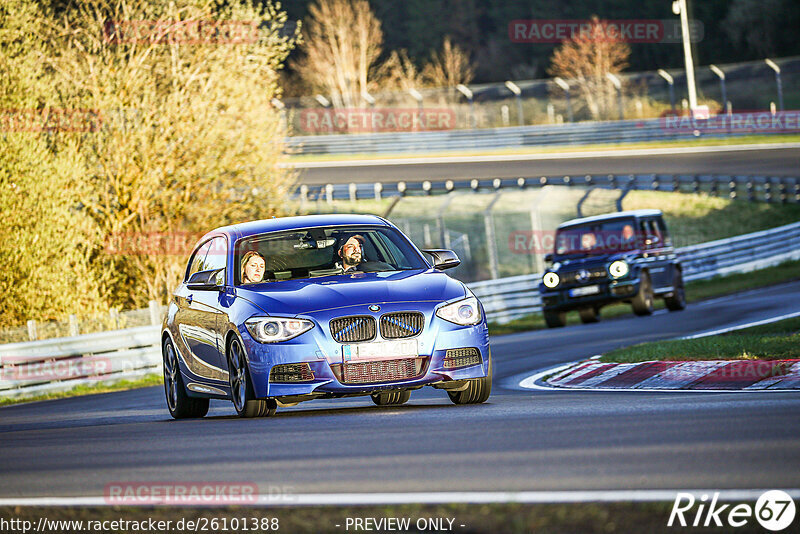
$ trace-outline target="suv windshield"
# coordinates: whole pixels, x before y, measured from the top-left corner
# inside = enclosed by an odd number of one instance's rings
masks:
[[[583,254],[583,255],[612,253],[637,248],[638,236],[634,219],[618,219],[614,220],[566,227],[557,231],[555,253],[559,255],[566,255]]]
[[[359,271],[365,272],[391,271],[429,268],[427,264],[409,242],[395,229],[388,227],[355,226],[349,227],[338,226],[329,228],[321,227],[269,233],[249,237],[237,242],[235,284],[245,284],[348,274]]]

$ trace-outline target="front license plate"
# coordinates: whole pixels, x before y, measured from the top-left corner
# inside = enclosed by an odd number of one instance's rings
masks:
[[[343,361],[360,360],[396,359],[403,358],[415,358],[419,356],[418,343],[418,339],[405,339],[403,340],[380,341],[348,345],[343,345],[342,351]]]
[[[577,297],[595,294],[599,293],[600,289],[598,285],[589,286],[574,288],[569,291],[570,297]]]

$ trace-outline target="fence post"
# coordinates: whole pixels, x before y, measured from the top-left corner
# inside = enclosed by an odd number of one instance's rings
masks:
[[[383,184],[380,182],[376,182],[373,187],[374,191],[374,197],[376,201],[381,201],[382,199],[382,194]]]
[[[357,185],[354,183],[350,183],[348,187],[349,193],[349,197],[352,202],[356,201]]]
[[[36,320],[28,320],[27,323],[28,333],[30,341],[34,341],[38,340],[37,325]]]
[[[148,303],[150,316],[151,325],[156,326],[160,324],[160,307],[158,303],[154,300],[150,300]]]
[[[119,321],[119,312],[116,308],[112,308],[109,310],[109,314],[111,321],[112,324],[115,329],[119,329],[120,328]]]
[[[484,212],[484,221],[487,244],[487,249],[489,260],[490,275],[493,280],[499,278],[499,261],[497,247],[494,224],[491,212],[495,204],[503,193],[498,191]]]
[[[79,324],[77,318],[75,314],[70,314],[68,318],[69,320],[69,334],[71,337],[78,336],[80,333],[79,328]]]

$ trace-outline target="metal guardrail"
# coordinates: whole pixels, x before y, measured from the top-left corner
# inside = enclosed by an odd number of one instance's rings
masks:
[[[530,147],[627,143],[686,139],[735,137],[746,135],[782,133],[770,128],[747,130],[741,128],[728,131],[713,131],[709,133],[672,126],[662,118],[613,121],[604,121],[462,130],[407,132],[393,132],[362,134],[338,134],[299,136],[286,137],[285,142],[289,151],[296,154],[361,154],[418,153],[469,150],[488,150]],[[734,113],[732,117],[745,117]]]
[[[15,397],[54,391],[67,390],[76,386],[134,378],[161,371],[160,326],[144,326],[135,328],[39,341],[0,345],[0,397]],[[687,281],[704,279],[719,275],[755,270],[790,260],[800,259],[800,222],[773,229],[677,249],[677,253],[683,263],[684,276]],[[542,310],[538,290],[539,274],[530,274],[468,284],[470,289],[481,299],[489,320],[501,323]]]
[[[752,201],[777,202],[800,202],[800,177],[691,174],[632,174],[622,175],[604,174],[600,175],[570,175],[461,180],[367,183],[299,185],[294,192],[294,197],[302,202],[322,201],[380,199],[387,197],[442,194],[458,191],[469,191],[480,192],[490,190],[537,188],[548,186],[587,187],[604,189],[699,193],[703,192],[716,196],[724,196],[732,199],[743,198]]]
[[[160,326],[144,326],[133,328],[37,341],[0,345],[0,397],[13,397],[67,390],[77,386],[113,382],[125,379],[130,379],[161,371]]]
[[[771,266],[787,261],[800,259],[800,222],[772,229],[677,249],[677,254],[682,263],[684,279],[688,281],[707,279],[715,276],[746,272]],[[541,273],[471,283],[469,287],[482,302],[489,320],[504,323],[523,316],[541,311],[541,301],[538,290]]]

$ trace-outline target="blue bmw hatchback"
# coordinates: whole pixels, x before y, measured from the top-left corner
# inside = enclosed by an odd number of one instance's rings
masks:
[[[238,415],[245,417],[272,416],[276,409],[312,399],[370,395],[376,405],[397,405],[408,401],[411,391],[427,385],[445,390],[455,404],[483,403],[490,396],[492,369],[487,327],[482,305],[465,285],[441,272],[460,263],[455,253],[447,250],[420,250],[386,219],[365,215],[320,215],[263,220],[220,228],[206,234],[192,252],[183,281],[174,292],[162,329],[165,395],[170,413],[174,418],[201,417],[207,413],[210,399],[231,399]]]

